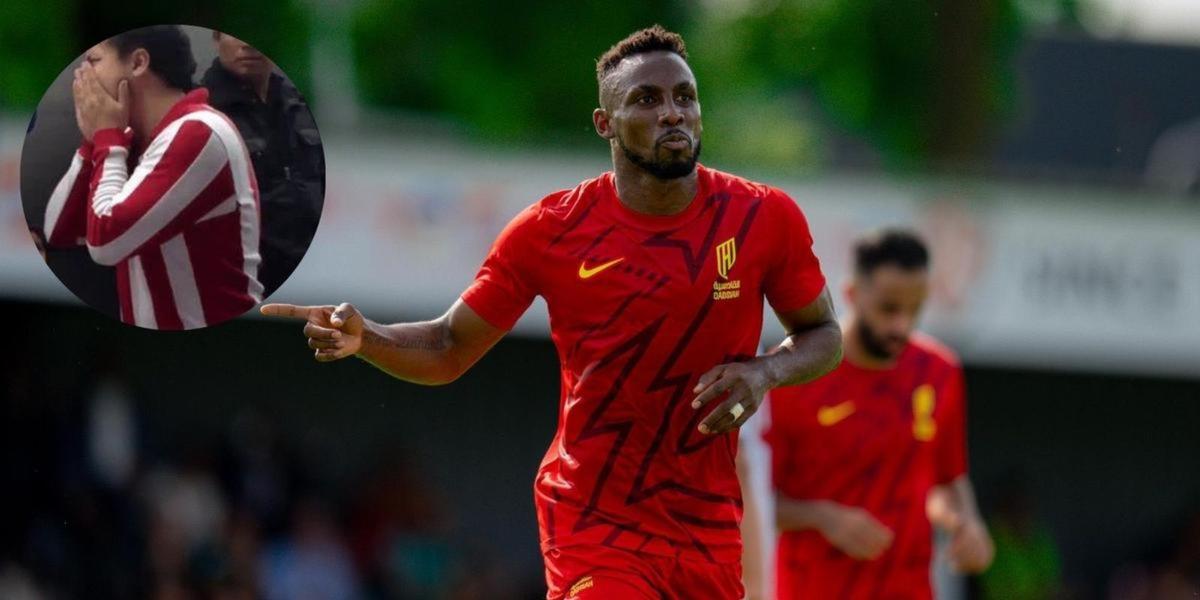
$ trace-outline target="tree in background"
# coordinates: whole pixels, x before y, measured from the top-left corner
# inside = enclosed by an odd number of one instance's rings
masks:
[[[63,1],[43,0],[6,0],[0,3],[0,71],[0,109],[31,110],[60,71],[77,55],[72,26],[77,13],[74,5]]]
[[[615,41],[634,30],[656,22],[682,32],[689,43],[706,113],[706,158],[767,167],[796,168],[821,162],[822,139],[814,120],[818,110],[841,129],[870,140],[891,165],[917,165],[969,158],[979,151],[1012,100],[1013,81],[1009,63],[1021,28],[1014,0],[963,2],[952,0],[711,0],[702,4],[667,1],[628,4],[592,1],[569,3],[540,0],[518,12],[490,2],[474,2],[467,6],[411,0],[366,0],[357,7],[353,27],[357,76],[365,101],[374,106],[439,114],[491,140],[520,143],[555,138],[582,141],[591,130],[587,109],[596,105],[593,58]]]
[[[304,92],[310,89],[309,49],[310,21],[304,6],[297,0],[209,0],[200,8],[187,14],[173,3],[127,2],[99,2],[80,0],[2,0],[0,7],[0,108],[21,111],[31,111],[53,80],[92,44],[124,31],[153,24],[191,24],[220,27],[253,44],[276,62]],[[197,80],[208,65],[198,65]]]
[[[889,163],[900,167],[972,158],[981,147],[1012,100],[1014,84],[1010,62],[1020,31],[1020,18],[1012,0],[982,0],[976,3],[953,0],[784,0],[763,11],[746,11],[732,23],[734,45],[727,60],[757,71],[754,78],[762,85],[801,84],[835,126],[870,140]]]
[[[709,0],[697,3],[681,0],[617,3],[589,0],[572,3],[537,0],[521,12],[490,2],[448,3],[423,0],[361,0],[349,6],[354,68],[360,97],[368,106],[440,116],[493,143],[569,145],[592,142],[589,109],[596,105],[594,58],[631,31],[657,22],[682,32],[689,42],[707,117],[706,160],[716,164],[794,170],[824,163],[830,128],[866,140],[893,166],[920,166],[977,159],[1015,98],[1011,60],[1025,20],[1077,20],[1084,0]],[[312,36],[343,36],[343,32],[313,28],[312,5],[298,0],[212,0],[182,19],[180,8],[160,3],[98,3],[79,0],[12,0],[0,3],[0,47],[5,65],[0,85],[0,107],[29,110],[55,75],[92,42],[135,26],[180,21],[221,27],[261,48],[310,95]]]
[[[590,108],[596,106],[595,59],[603,51],[630,32],[657,22],[678,28],[686,15],[681,0],[662,0],[634,3],[619,3],[590,0],[575,2],[536,0],[524,4],[519,12],[500,2],[449,3],[414,0],[366,0],[357,7],[352,26],[357,77],[364,102],[377,107],[427,112],[446,117],[492,140],[505,142],[584,141],[592,135]]]

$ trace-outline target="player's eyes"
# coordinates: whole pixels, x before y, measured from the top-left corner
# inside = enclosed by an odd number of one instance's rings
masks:
[[[694,101],[694,96],[685,94],[677,96],[677,102],[683,104],[687,104]]]
[[[655,103],[655,97],[650,95],[645,95],[638,98],[637,103],[644,105],[649,105]]]

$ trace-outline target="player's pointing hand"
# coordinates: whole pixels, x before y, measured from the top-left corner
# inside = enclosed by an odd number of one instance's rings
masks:
[[[308,340],[308,346],[313,349],[315,359],[324,362],[336,360],[356,354],[361,347],[364,324],[364,319],[360,312],[349,303],[343,303],[337,306],[302,306],[287,304],[273,303],[264,305],[260,309],[262,315],[306,320],[303,331]]]

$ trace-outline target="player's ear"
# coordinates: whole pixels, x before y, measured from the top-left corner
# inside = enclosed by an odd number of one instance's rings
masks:
[[[130,55],[130,59],[131,75],[135,77],[145,74],[149,70],[150,58],[148,51],[143,48],[136,48]]]
[[[854,306],[857,293],[857,287],[856,278],[852,276],[845,284],[843,288],[843,297],[848,305]]]
[[[602,108],[596,108],[593,112],[593,123],[596,131],[599,136],[605,139],[612,139],[615,135],[612,130],[610,118],[606,110]]]

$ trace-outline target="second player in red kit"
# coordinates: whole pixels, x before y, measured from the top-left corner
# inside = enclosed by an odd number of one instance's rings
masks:
[[[906,232],[891,230],[861,239],[856,247],[855,274],[847,296],[852,309],[844,326],[846,356],[840,366],[827,376],[804,385],[775,389],[771,394],[771,425],[767,437],[771,444],[778,526],[782,531],[776,556],[777,597],[781,600],[814,598],[865,599],[930,599],[931,520],[954,533],[950,556],[960,570],[976,572],[989,564],[993,547],[979,516],[967,475],[964,384],[961,367],[953,352],[932,338],[913,330],[927,291],[927,250],[916,237]]]
[[[777,189],[699,166],[701,127],[697,89],[680,36],[655,27],[632,34],[600,57],[597,68],[601,107],[593,112],[594,129],[611,144],[613,171],[551,195],[520,213],[501,233],[473,283],[442,318],[429,322],[383,325],[367,321],[350,305],[315,307],[267,305],[263,313],[308,319],[305,331],[319,361],[358,355],[401,379],[439,384],[459,376],[512,327],[537,295],[545,299],[562,370],[558,429],[539,469],[534,490],[550,599],[741,598],[740,490],[734,463],[737,429],[759,407],[768,388],[810,380],[832,369],[840,357],[841,338],[805,219],[795,202]],[[765,297],[789,334],[770,354],[757,357]]]

